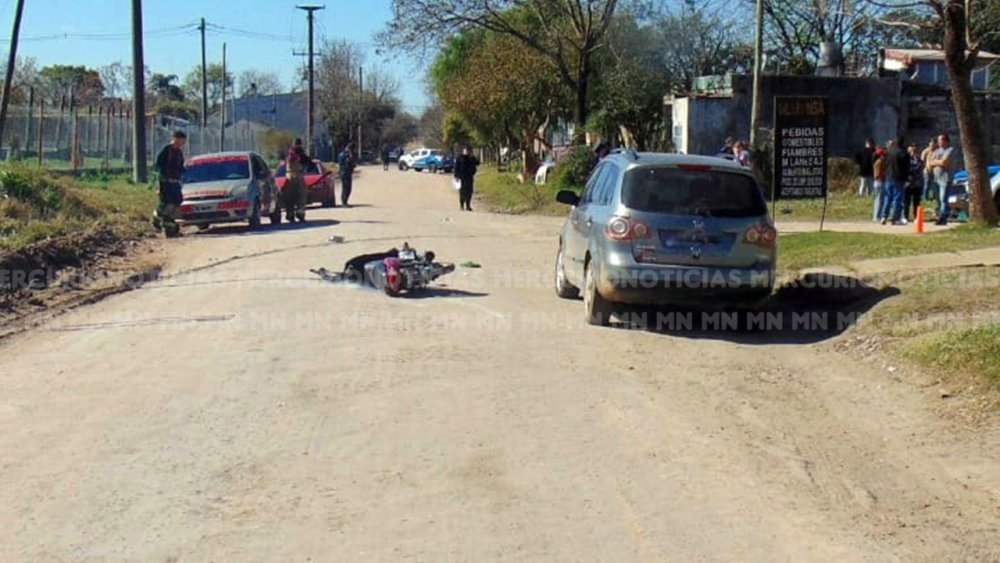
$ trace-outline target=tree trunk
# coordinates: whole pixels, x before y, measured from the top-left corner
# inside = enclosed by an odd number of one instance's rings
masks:
[[[525,183],[531,183],[540,165],[538,157],[534,149],[534,144],[535,136],[532,131],[525,131],[524,140],[522,143],[522,181]]]
[[[958,123],[968,180],[970,211],[970,221],[995,227],[1000,220],[996,204],[992,197],[987,169],[987,158],[984,134],[979,117],[970,80],[975,61],[966,54],[968,48],[966,30],[967,22],[965,10],[962,0],[948,0],[943,15],[945,34],[944,48],[946,65],[952,92],[952,99]]]
[[[587,100],[589,87],[590,63],[590,54],[585,50],[580,56],[575,89],[575,101],[573,117],[576,126],[574,130],[573,140],[574,144],[582,144],[585,140],[585,134],[586,122],[589,116]]]

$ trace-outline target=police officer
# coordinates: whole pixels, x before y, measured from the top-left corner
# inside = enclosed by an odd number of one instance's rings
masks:
[[[474,178],[480,161],[471,152],[471,148],[467,145],[462,148],[462,154],[456,159],[454,169],[454,176],[460,183],[459,195],[460,197],[460,209],[465,210],[472,211],[471,203],[474,185]]]
[[[166,237],[171,238],[180,236],[180,228],[176,222],[183,199],[182,186],[182,181],[184,170],[184,157],[183,150],[186,140],[186,133],[178,130],[173,133],[171,141],[158,154],[155,165],[159,175],[159,203],[153,214],[152,223],[157,231],[163,230]]]
[[[342,190],[341,199],[344,207],[350,207],[349,200],[351,194],[353,174],[356,164],[355,158],[353,154],[353,145],[349,142],[338,155],[338,162],[339,174],[342,184]]]
[[[305,208],[307,204],[308,190],[304,176],[304,172],[307,165],[312,162],[312,158],[304,152],[302,138],[296,138],[286,157],[286,170],[287,178],[282,195],[286,212],[286,219],[290,222],[294,222],[296,218],[301,222],[305,222]]]

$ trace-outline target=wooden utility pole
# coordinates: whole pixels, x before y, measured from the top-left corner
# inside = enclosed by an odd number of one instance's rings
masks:
[[[309,5],[300,5],[296,7],[307,12],[308,40],[308,83],[307,106],[306,135],[305,143],[307,148],[307,153],[311,155],[314,154],[313,140],[314,100],[314,35],[313,31],[314,27],[314,11],[325,9],[325,6]]]
[[[358,115],[358,126],[357,141],[358,145],[357,150],[357,157],[359,161],[361,160],[362,148],[362,124],[363,106],[364,102],[363,99],[363,66],[359,66],[359,92]]]
[[[225,151],[226,108],[226,93],[227,88],[226,65],[226,44],[224,41],[222,51],[222,100],[220,118],[220,145],[219,152]]]
[[[760,96],[762,71],[761,66],[763,35],[763,19],[764,15],[763,4],[764,0],[756,0],[756,31],[755,36],[753,81],[750,140],[751,150],[758,151],[758,133],[760,125],[760,109],[761,103]]]
[[[132,0],[133,56],[133,144],[132,148],[133,180],[138,184],[145,184],[147,180],[147,168],[145,122],[145,98],[143,42],[142,11],[141,0]]]
[[[201,18],[200,26],[201,38],[201,79],[202,101],[202,113],[201,126],[203,130],[207,127],[208,114],[207,85],[206,47],[206,42],[205,38],[206,28],[205,19]]]
[[[13,25],[8,58],[7,70],[3,88],[3,96],[0,102],[0,146],[2,146],[4,129],[7,115],[7,111],[15,67],[17,45],[24,4],[24,0],[18,0]]]

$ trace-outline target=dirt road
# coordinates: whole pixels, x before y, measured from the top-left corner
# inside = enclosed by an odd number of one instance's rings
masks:
[[[161,280],[60,317],[47,326],[3,342],[0,359],[0,561],[134,560],[159,561],[421,560],[794,561],[1000,561],[1000,429],[957,429],[935,414],[932,396],[908,380],[836,353],[827,335],[744,335],[727,332],[663,332],[591,328],[583,323],[581,302],[556,299],[549,282],[559,220],[462,212],[446,177],[365,167],[355,184],[354,209],[310,210],[311,223],[255,233],[226,227],[175,241]],[[483,268],[458,268],[430,298],[392,300],[377,293],[323,283],[307,270],[320,266],[335,268],[356,253],[384,250],[405,240],[457,263],[472,259]]]

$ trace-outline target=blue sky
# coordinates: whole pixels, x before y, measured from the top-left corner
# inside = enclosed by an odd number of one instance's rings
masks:
[[[227,44],[227,67],[235,75],[246,69],[276,71],[286,86],[292,82],[295,69],[305,58],[292,55],[294,51],[305,51],[307,43],[306,15],[295,4],[325,4],[325,9],[315,13],[315,49],[325,40],[346,40],[361,46],[366,51],[366,67],[376,64],[398,78],[405,110],[418,115],[427,102],[421,64],[397,53],[388,61],[377,53],[372,37],[391,17],[390,0],[336,0],[300,2],[280,0],[147,0],[143,3],[144,47],[145,63],[154,72],[178,75],[181,79],[195,66],[200,64],[200,32],[194,27],[202,16],[210,27],[206,37],[207,61],[221,62],[223,41]],[[25,4],[17,55],[34,57],[40,67],[55,64],[83,65],[94,68],[118,61],[131,64],[131,0],[28,0]],[[14,13],[15,0],[0,0],[0,50],[5,60]]]

